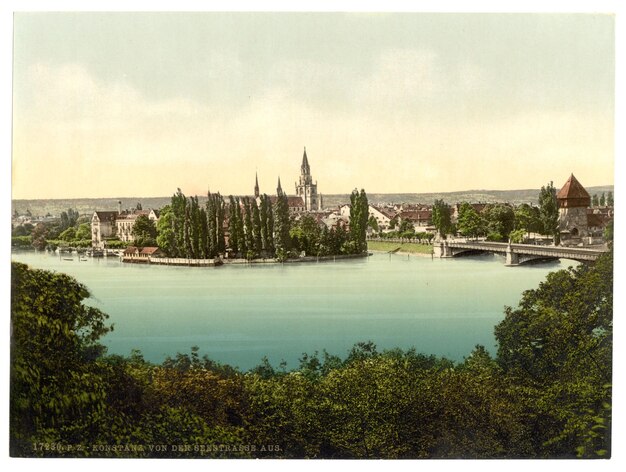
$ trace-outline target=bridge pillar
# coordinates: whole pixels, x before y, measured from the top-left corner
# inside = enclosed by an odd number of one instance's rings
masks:
[[[505,266],[515,266],[519,265],[519,255],[513,251],[510,242],[506,250],[506,255]]]
[[[453,257],[452,248],[450,248],[446,240],[442,240],[433,245],[433,253],[435,257],[444,258],[449,258]]]

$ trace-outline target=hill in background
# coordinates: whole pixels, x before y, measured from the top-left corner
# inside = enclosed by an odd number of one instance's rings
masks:
[[[144,209],[153,208],[161,208],[171,202],[171,197],[121,197],[101,198],[12,200],[12,213],[16,210],[20,214],[25,214],[28,209],[35,216],[43,216],[47,214],[58,216],[69,208],[75,209],[81,214],[91,214],[94,210],[107,211],[114,211],[118,209],[118,201],[122,202],[122,209],[135,208],[139,202]],[[414,203],[431,204],[437,199],[441,199],[448,203],[453,203],[465,201],[472,202],[508,202],[513,204],[528,203],[537,203],[539,189],[524,189],[520,190],[475,190],[435,193],[368,193],[368,199],[372,204],[387,203]],[[336,207],[350,201],[349,194],[331,194],[323,196],[323,203],[326,208]],[[607,185],[586,188],[591,195],[596,194],[600,195],[604,192],[613,191],[613,185]],[[200,196],[198,201],[202,204],[206,201],[206,197]]]

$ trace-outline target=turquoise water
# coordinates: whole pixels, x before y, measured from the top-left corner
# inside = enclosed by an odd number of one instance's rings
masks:
[[[548,272],[576,264],[572,260],[532,266],[505,267],[501,257],[488,255],[446,259],[400,255],[376,254],[366,259],[304,264],[275,264],[205,268],[172,267],[123,264],[114,258],[65,261],[57,255],[25,252],[13,254],[13,259],[35,267],[68,273],[87,286],[93,295],[89,303],[108,313],[116,329],[102,339],[110,353],[128,355],[132,349],[140,349],[147,360],[158,362],[179,352],[189,353],[191,346],[199,346],[201,355],[245,369],[258,365],[265,355],[275,367],[283,359],[294,369],[302,353],[326,350],[343,358],[355,342],[371,340],[381,349],[399,347],[461,360],[479,343],[494,353],[496,348],[493,328],[502,319],[504,305],[517,305],[523,291],[537,286]]]

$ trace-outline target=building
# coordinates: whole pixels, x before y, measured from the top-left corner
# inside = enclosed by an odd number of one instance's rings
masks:
[[[133,229],[136,219],[140,216],[145,215],[156,224],[159,217],[159,210],[147,209],[149,210],[121,210],[121,202],[118,202],[118,211],[95,211],[91,218],[92,240],[92,248],[103,249],[106,247],[106,239],[115,238],[125,242],[131,242],[134,240]]]
[[[288,196],[282,188],[279,176],[276,192],[276,196],[270,196],[271,202],[274,206],[278,195],[286,195],[290,214],[298,214],[308,212],[317,212],[322,211],[323,200],[321,194],[318,194],[317,187],[317,182],[313,183],[305,147],[301,167],[301,174],[299,180],[295,185],[296,192],[296,196]],[[260,203],[260,189],[258,179],[258,175],[255,174],[254,197],[258,205]]]
[[[102,249],[105,247],[105,239],[114,237],[116,230],[116,219],[119,213],[115,211],[95,211],[92,217],[91,223],[92,237],[92,247]]]
[[[379,231],[384,231],[388,229],[390,225],[391,221],[396,215],[395,211],[387,208],[377,207],[370,204],[368,209],[369,217],[373,217],[376,221],[378,226]]]
[[[303,205],[306,211],[320,211],[322,208],[322,200],[321,195],[318,195],[317,182],[313,183],[313,181],[310,170],[310,167],[305,146],[301,167],[301,174],[298,182],[295,184],[296,196],[300,197],[303,201]]]
[[[603,231],[613,218],[613,209],[609,207],[600,209],[590,208],[591,198],[589,194],[572,173],[566,182],[557,194],[557,198],[559,209],[559,228],[562,245],[576,245],[599,244],[603,243]]]
[[[133,229],[136,219],[140,216],[146,216],[156,224],[159,216],[158,210],[149,209],[147,210],[138,210],[126,211],[119,213],[116,219],[116,236],[121,240],[127,242],[131,242],[134,240]]]
[[[587,210],[591,202],[591,198],[589,194],[572,173],[571,175],[557,194],[557,198],[559,209],[559,230],[561,234],[561,239],[564,244],[573,242],[577,242],[589,235],[588,226]]]

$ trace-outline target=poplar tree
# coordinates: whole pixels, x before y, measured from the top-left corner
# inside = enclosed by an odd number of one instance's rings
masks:
[[[288,203],[287,196],[281,193],[277,198],[275,207],[274,208],[274,244],[276,252],[276,256],[280,261],[287,259],[290,248],[290,239],[289,235],[290,227]]]
[[[262,250],[265,254],[269,251],[268,238],[268,228],[267,221],[268,217],[267,206],[267,197],[265,194],[260,196],[259,212],[261,229],[261,244]]]
[[[239,249],[240,254],[245,255],[247,251],[247,247],[245,234],[244,219],[242,211],[242,201],[237,197],[236,204],[237,224],[236,226],[237,238]]]
[[[251,203],[252,213],[252,226],[253,232],[254,250],[255,256],[259,256],[263,248],[262,241],[260,212],[257,204],[256,199],[252,199]]]
[[[200,258],[200,220],[198,200],[197,196],[193,197],[190,197],[190,225],[190,231],[191,249],[192,247],[191,256],[193,258]]]
[[[245,255],[248,259],[248,254],[254,251],[254,238],[252,224],[252,211],[249,197],[244,197],[243,201],[244,207],[244,220],[245,234],[246,248],[247,250]]]
[[[183,224],[183,249],[184,247],[183,257],[189,258],[193,258],[193,251],[191,239],[191,218],[190,214],[191,212],[189,206],[186,206]]]
[[[216,213],[213,196],[209,191],[207,197],[206,207],[207,219],[207,232],[208,236],[207,238],[209,249],[209,257],[213,259],[217,253],[216,220]]]
[[[446,203],[443,200],[439,199],[434,202],[432,210],[432,220],[433,224],[439,233],[441,237],[445,238],[447,234],[453,231],[453,226],[451,220],[451,209],[450,205]]]
[[[161,209],[159,219],[157,223],[157,236],[156,240],[159,247],[167,256],[177,256],[174,228],[174,215],[170,205],[167,205]]]
[[[171,199],[172,221],[172,226],[174,234],[174,240],[173,255],[176,257],[184,257],[184,232],[185,210],[187,203],[187,199],[179,187]]]
[[[350,222],[350,240],[352,244],[351,252],[359,254],[367,249],[366,237],[369,214],[369,206],[367,196],[363,188],[360,192],[360,194],[356,188],[351,195]]]
[[[614,192],[610,191],[607,193],[606,204],[607,206],[612,207],[614,206],[614,200],[613,193]]]
[[[600,197],[599,202],[600,206],[603,207],[606,205],[606,197],[604,192],[603,192]]]
[[[554,244],[559,244],[560,240],[558,202],[556,196],[557,192],[552,181],[547,185],[542,187],[539,196],[540,217],[543,227],[543,235],[553,236]]]
[[[229,197],[229,247],[235,255],[239,253],[238,232],[238,219],[237,204],[234,198],[231,194]]]
[[[198,221],[199,227],[199,236],[200,234],[199,243],[199,257],[204,259],[205,258],[210,258],[209,251],[208,239],[207,218],[206,212],[204,208],[199,208],[199,217]]]
[[[223,199],[219,192],[215,195],[216,221],[216,246],[217,252],[223,254],[226,248],[225,245],[224,222],[225,218],[225,204]]]
[[[266,205],[267,217],[266,221],[267,243],[267,249],[269,257],[274,257],[275,253],[274,240],[274,215],[271,200],[265,193],[264,198]]]

